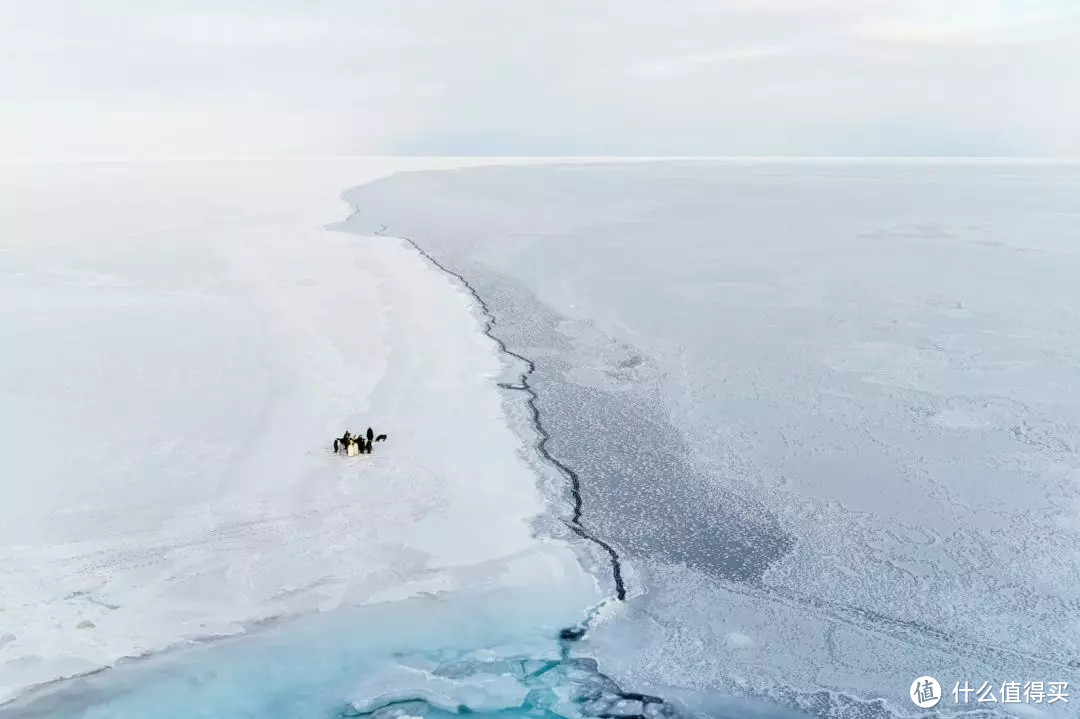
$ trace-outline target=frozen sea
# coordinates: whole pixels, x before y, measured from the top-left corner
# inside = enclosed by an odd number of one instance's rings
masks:
[[[523,369],[482,332],[483,319],[473,296],[405,242],[329,230],[350,213],[340,196],[345,187],[402,169],[460,166],[469,160],[349,160],[5,164],[0,175],[0,389],[4,409],[0,474],[0,716],[110,719],[344,716],[367,710],[453,712],[461,705],[491,711],[574,702],[549,688],[581,686],[616,699],[618,694],[590,663],[571,661],[558,635],[603,609],[609,578],[589,572],[592,549],[563,541],[570,531],[555,517],[565,503],[563,479],[538,458],[529,410],[509,386]],[[390,436],[370,457],[333,456],[330,438],[371,425]]]
[[[936,711],[1074,717],[1077,700],[1003,702],[1007,682],[1080,682],[1080,179],[1077,165],[976,162],[823,161],[819,162],[675,162],[488,168],[397,175],[350,191],[353,229],[407,238],[474,289],[496,320],[492,332],[512,351],[535,361],[534,387],[554,458],[581,475],[582,526],[610,543],[624,559],[628,609],[590,634],[589,649],[620,682],[672,698],[710,691],[762,698],[818,716],[869,717],[923,714],[907,697],[915,677],[933,675],[946,693]]]
[[[0,718],[9,719],[444,717],[474,712],[502,717],[819,717],[869,719],[932,715],[1074,717],[1077,701],[1002,703],[1003,682],[1080,682],[1080,314],[1080,166],[1018,163],[705,161],[532,163],[423,159],[16,165],[0,176],[0,330],[14,349],[0,360],[5,424],[0,499]],[[370,424],[391,437],[371,458],[334,458],[325,445],[336,432]],[[912,705],[907,688],[920,675],[935,676],[946,695],[933,712]],[[995,702],[954,703],[953,684],[990,685]]]

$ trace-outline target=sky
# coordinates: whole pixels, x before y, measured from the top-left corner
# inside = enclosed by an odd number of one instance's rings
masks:
[[[426,0],[0,0],[0,157],[229,157],[355,155],[1001,156],[1072,158],[1080,156],[1080,0]]]

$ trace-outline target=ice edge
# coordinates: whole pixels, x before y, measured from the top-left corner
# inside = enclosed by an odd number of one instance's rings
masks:
[[[531,418],[531,424],[538,437],[534,447],[541,458],[556,469],[569,483],[573,504],[573,511],[570,519],[562,521],[578,536],[604,550],[610,560],[616,599],[623,602],[626,598],[626,588],[620,555],[613,546],[591,533],[582,525],[583,505],[580,476],[570,467],[553,456],[546,447],[551,435],[544,426],[537,402],[538,396],[529,383],[529,377],[535,372],[536,366],[533,360],[508,348],[504,341],[493,333],[497,320],[487,303],[464,277],[448,268],[428,253],[415,241],[411,238],[390,234],[388,226],[380,224],[374,235],[399,239],[406,243],[431,264],[458,282],[471,296],[479,308],[483,318],[482,332],[496,344],[500,353],[525,365],[517,383],[499,382],[498,386],[502,389],[524,393]],[[346,227],[359,210],[354,207],[354,211],[341,226]]]

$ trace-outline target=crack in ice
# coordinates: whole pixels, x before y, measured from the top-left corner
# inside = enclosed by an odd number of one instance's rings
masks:
[[[374,233],[379,236],[394,237],[407,243],[424,258],[444,273],[456,279],[474,299],[484,317],[483,334],[495,342],[501,353],[517,360],[526,366],[517,383],[499,382],[498,386],[507,390],[523,392],[526,396],[526,404],[530,411],[532,426],[538,437],[535,448],[542,458],[559,471],[569,482],[573,505],[573,514],[566,524],[572,531],[584,540],[594,543],[605,551],[610,559],[616,598],[620,601],[626,600],[626,590],[620,557],[613,546],[588,531],[582,524],[583,506],[580,477],[576,471],[553,456],[546,446],[551,436],[543,424],[538,404],[538,395],[529,383],[529,377],[535,373],[536,366],[533,360],[508,348],[505,342],[494,334],[496,319],[489,306],[472,285],[460,274],[450,269],[427,252],[415,241],[410,238],[387,234],[387,225],[381,225]]]

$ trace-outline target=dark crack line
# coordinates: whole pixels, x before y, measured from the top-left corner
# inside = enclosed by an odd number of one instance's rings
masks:
[[[609,555],[617,600],[626,600],[626,591],[620,558],[616,550],[604,540],[592,534],[582,525],[583,503],[580,477],[576,471],[553,456],[547,446],[551,436],[543,424],[538,404],[538,395],[529,383],[529,377],[535,373],[536,366],[533,360],[509,349],[504,341],[494,334],[496,319],[489,306],[470,283],[461,275],[448,268],[427,252],[414,240],[396,235],[387,235],[387,225],[382,225],[374,232],[378,236],[391,236],[405,241],[430,263],[446,274],[454,278],[467,290],[481,310],[484,317],[483,334],[495,342],[500,352],[521,362],[526,367],[517,384],[499,382],[498,386],[504,389],[523,392],[526,396],[526,402],[531,414],[531,424],[538,436],[535,448],[542,458],[552,465],[569,481],[573,504],[572,518],[564,523],[578,536],[599,546]]]

